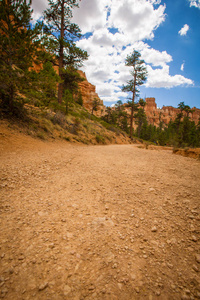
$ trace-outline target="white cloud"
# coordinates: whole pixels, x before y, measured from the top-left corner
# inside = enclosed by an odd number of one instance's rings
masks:
[[[173,60],[170,54],[165,51],[159,51],[152,48],[146,43],[143,42],[144,39],[153,39],[155,31],[165,19],[165,5],[161,5],[161,0],[81,0],[79,8],[74,9],[73,14],[73,21],[79,25],[83,34],[90,32],[90,38],[83,38],[76,44],[81,48],[87,51],[89,55],[89,59],[84,64],[83,68],[89,81],[96,86],[97,93],[104,102],[116,102],[121,97],[126,98],[128,94],[121,91],[121,86],[127,82],[130,78],[130,68],[125,66],[125,58],[135,49],[141,52],[142,57],[148,65],[148,79],[146,85],[148,87],[160,87],[169,88],[180,85],[193,85],[192,81],[180,75],[171,76],[169,70],[168,64]],[[47,6],[47,0],[33,0],[34,15],[38,17]]]
[[[108,20],[108,26],[118,28],[119,32],[125,35],[129,41],[133,42],[140,40],[147,39],[152,39],[154,36],[153,31],[164,21],[165,17],[164,11],[166,6],[160,5],[156,10],[154,7],[149,1],[142,0],[138,1],[128,0],[124,0],[122,1],[112,1],[110,8],[110,16]]]
[[[80,27],[82,31],[83,34],[89,32],[93,32],[98,29],[102,28],[102,25],[106,23],[107,13],[107,6],[111,1],[112,0],[105,1],[107,0],[96,1],[98,0],[82,0],[79,5],[79,8],[75,8],[73,12],[74,20]]]
[[[146,85],[146,87],[163,88],[161,87],[169,88],[185,85],[192,85],[195,83],[190,79],[186,78],[181,75],[175,75],[173,76],[169,75],[169,66],[165,65],[164,67],[157,69],[152,69],[148,64],[147,68],[149,75]]]
[[[187,33],[189,29],[189,26],[186,24],[185,24],[178,33],[182,36],[185,36]]]
[[[184,68],[185,62],[183,62],[180,69],[182,71],[184,71]]]
[[[200,9],[200,0],[189,0],[190,4],[190,7],[194,6],[195,7]]]
[[[173,60],[171,56],[165,51],[163,51],[161,52],[152,48],[147,44],[142,42],[140,42],[136,44],[136,46],[137,50],[141,53],[142,59],[144,59],[147,64],[151,64],[154,66],[163,66],[168,63],[169,63]]]

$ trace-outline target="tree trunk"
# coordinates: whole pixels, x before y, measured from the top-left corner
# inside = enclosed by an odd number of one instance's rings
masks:
[[[60,38],[60,42],[59,59],[59,75],[62,81],[63,74],[64,60],[64,49],[63,45],[64,35],[64,0],[62,0],[61,7],[61,25]],[[61,103],[62,103],[63,89],[63,82],[60,82],[58,86],[58,102]]]
[[[134,85],[133,90],[132,105],[131,110],[130,125],[130,138],[133,139],[133,120],[134,104],[135,97],[136,83],[137,73],[135,69],[134,78]]]
[[[133,108],[133,104],[131,108],[131,112],[130,125],[130,137],[132,140],[133,126],[133,113],[134,109]],[[135,101],[131,102],[134,103],[134,102]]]

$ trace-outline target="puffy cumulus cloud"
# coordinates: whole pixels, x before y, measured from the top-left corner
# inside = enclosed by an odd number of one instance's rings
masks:
[[[151,64],[154,66],[163,66],[168,63],[169,63],[173,60],[171,56],[165,51],[163,51],[161,52],[152,48],[147,44],[142,42],[140,42],[135,45],[135,46],[137,50],[141,53],[142,59],[144,59],[146,63]]]
[[[169,73],[169,66],[166,65],[161,68],[154,69],[150,66],[148,64],[147,69],[149,75],[147,80],[146,87],[163,88],[170,88],[183,85],[194,85],[194,82],[190,79],[186,78],[181,75],[177,75],[171,76]]]
[[[189,0],[190,4],[190,7],[194,6],[195,7],[200,9],[200,0]]]
[[[108,3],[112,1],[100,0],[102,1],[94,0],[82,0],[81,2],[80,0],[79,8],[75,8],[73,11],[73,21],[79,25],[81,29],[83,34],[89,32],[93,32],[97,29],[102,28],[106,22],[107,16],[107,10],[108,8],[106,3]]]
[[[125,34],[130,42],[134,43],[133,42],[144,39],[152,39],[154,36],[153,31],[164,21],[165,17],[164,10],[165,12],[165,5],[160,5],[156,10],[152,2],[156,1],[136,0],[123,0],[121,1],[112,1],[110,8],[110,15],[108,21],[108,26],[116,28],[120,31],[118,32]]]
[[[186,24],[185,24],[178,33],[182,36],[185,36],[187,33],[189,29],[189,26]]]

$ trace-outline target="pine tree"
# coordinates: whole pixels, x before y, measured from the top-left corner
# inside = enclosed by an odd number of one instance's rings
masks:
[[[144,83],[146,81],[147,77],[147,71],[145,66],[144,65],[144,61],[140,59],[141,55],[138,51],[134,50],[132,54],[127,56],[125,63],[127,67],[128,66],[133,67],[133,69],[131,72],[133,79],[129,80],[125,86],[123,84],[122,91],[133,93],[132,94],[131,108],[130,125],[130,138],[132,138],[133,128],[134,105],[135,99],[139,91],[138,87]]]
[[[146,121],[146,115],[144,109],[144,108],[146,104],[146,102],[142,99],[140,99],[138,103],[138,106],[137,111],[134,116],[134,117],[136,120],[136,124],[138,125],[137,129],[137,133],[138,137],[141,137],[141,131],[143,123]]]
[[[1,34],[0,47],[0,89],[1,103],[4,110],[8,110],[12,112],[16,109],[16,105],[23,104],[23,97],[19,97],[24,91],[29,83],[30,68],[34,65],[32,64],[37,62],[38,55],[43,51],[38,50],[40,41],[39,43],[38,35],[41,29],[42,24],[37,24],[32,27],[30,23],[31,19],[31,1],[17,0],[1,0],[0,5],[0,30]]]
[[[100,105],[100,100],[97,98],[95,98],[92,103],[92,114],[93,116],[93,112],[98,110],[98,109]]]
[[[59,69],[59,75],[62,81],[67,74],[65,74],[65,66],[80,67],[82,64],[83,60],[87,59],[88,56],[86,51],[82,50],[76,46],[75,41],[81,37],[81,33],[80,29],[77,24],[71,23],[72,15],[72,9],[78,6],[78,0],[58,0],[54,1],[52,0],[48,0],[49,4],[49,9],[46,10],[44,14],[46,20],[46,24],[45,31],[48,35],[46,42],[46,46],[55,56],[57,60]],[[61,103],[62,102],[63,90],[64,86],[62,82],[58,85],[58,102]]]
[[[32,70],[30,73],[30,81],[28,87],[29,88],[24,91],[25,94],[31,102],[32,103],[36,106],[49,106],[53,103],[57,102],[57,86],[60,80],[60,78],[54,69],[52,63],[49,61],[47,61],[43,63],[42,68],[38,71]]]

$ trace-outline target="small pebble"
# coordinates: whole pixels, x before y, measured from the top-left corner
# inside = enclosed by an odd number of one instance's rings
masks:
[[[157,227],[155,226],[153,226],[151,230],[153,232],[157,232]]]
[[[48,287],[48,283],[46,283],[48,282],[41,284],[38,289],[40,290],[38,291],[41,291]]]
[[[197,242],[197,237],[193,235],[191,239],[192,241]]]

